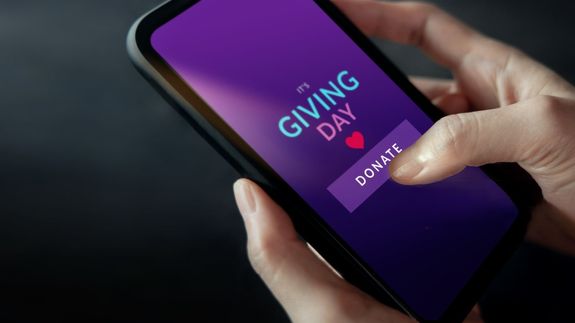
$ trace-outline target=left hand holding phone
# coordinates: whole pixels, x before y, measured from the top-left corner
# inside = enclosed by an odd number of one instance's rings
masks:
[[[251,264],[287,312],[291,320],[297,323],[310,322],[391,322],[398,323],[414,321],[404,314],[382,304],[341,278],[326,265],[298,236],[287,214],[259,187],[249,180],[241,179],[234,184],[234,191],[236,200],[244,221],[248,237],[248,253]],[[466,323],[483,323],[477,305],[466,320]]]

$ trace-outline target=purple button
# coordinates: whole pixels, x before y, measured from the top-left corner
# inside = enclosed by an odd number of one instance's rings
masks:
[[[356,209],[390,178],[389,170],[388,168],[392,160],[402,151],[414,143],[421,135],[406,119],[392,131],[364,156],[327,188],[346,209],[351,213]]]

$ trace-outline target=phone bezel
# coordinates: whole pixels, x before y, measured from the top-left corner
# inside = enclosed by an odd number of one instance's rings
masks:
[[[355,253],[293,189],[232,129],[221,119],[207,103],[202,100],[154,49],[151,43],[151,36],[155,30],[201,0],[181,0],[166,2],[138,20],[133,26],[128,38],[128,51],[133,62],[138,69],[164,96],[181,115],[221,154],[227,159],[242,176],[252,179],[264,188],[290,215],[299,234],[308,242],[337,270],[349,281],[388,305],[402,310],[416,319],[422,321],[427,321],[414,311],[386,285],[384,280],[371,270]],[[519,216],[505,235],[485,260],[438,321],[445,322],[461,321],[474,305],[481,293],[494,275],[521,242],[525,233],[533,201],[514,188],[515,183],[502,177],[505,173],[493,166],[485,166],[480,168],[505,191],[516,204],[520,212]],[[443,115],[423,94],[412,85],[404,74],[364,35],[329,0],[314,0],[351,39],[433,120],[439,120]]]

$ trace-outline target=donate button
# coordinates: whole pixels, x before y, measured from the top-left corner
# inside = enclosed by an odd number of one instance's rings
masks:
[[[356,209],[390,178],[389,167],[391,161],[402,151],[414,143],[421,135],[407,120],[404,120],[384,138],[328,187],[328,191],[351,213]]]

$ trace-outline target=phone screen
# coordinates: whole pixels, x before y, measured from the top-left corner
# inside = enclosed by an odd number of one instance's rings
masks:
[[[402,186],[391,180],[388,168],[390,162],[432,126],[432,121],[386,74],[313,0],[274,1],[264,0],[201,0],[157,29],[151,37],[152,46],[183,80],[297,192],[407,306],[426,319],[436,319],[440,317],[509,228],[518,215],[518,211],[508,196],[478,168],[468,168],[458,175],[439,183],[422,186]]]

